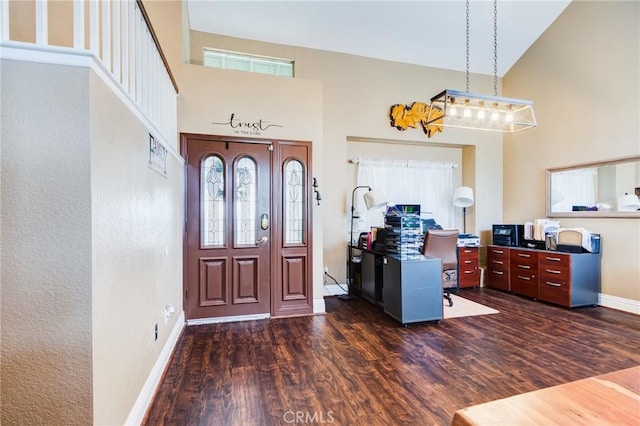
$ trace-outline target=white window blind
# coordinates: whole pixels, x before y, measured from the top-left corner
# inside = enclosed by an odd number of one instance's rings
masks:
[[[294,66],[294,62],[291,60],[252,55],[238,52],[233,52],[209,48],[205,48],[203,55],[203,64],[206,66],[224,69],[266,74],[270,75],[288,77],[293,77]]]

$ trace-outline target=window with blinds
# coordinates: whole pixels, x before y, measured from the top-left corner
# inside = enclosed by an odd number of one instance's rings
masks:
[[[203,55],[203,64],[207,66],[224,69],[266,74],[270,75],[288,77],[293,77],[294,67],[294,62],[291,60],[252,55],[238,52],[227,51],[209,48],[205,48]]]

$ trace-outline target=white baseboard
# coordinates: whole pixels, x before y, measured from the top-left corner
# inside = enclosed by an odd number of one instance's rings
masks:
[[[632,300],[604,294],[599,294],[599,300],[598,304],[601,306],[623,311],[635,314],[640,316],[640,301]],[[324,285],[324,296],[330,296],[343,294],[347,294],[341,287],[335,284],[330,284]],[[315,313],[315,306],[314,311]]]
[[[314,299],[313,302],[313,313],[315,314],[319,314],[326,313],[326,309],[325,305],[324,298],[319,298],[321,299]]]
[[[230,322],[246,321],[268,319],[272,317],[268,312],[263,314],[257,314],[234,316],[192,319],[185,322],[187,326],[210,324]],[[313,314],[325,313],[325,309],[324,298],[313,299]]]
[[[606,307],[623,311],[635,314],[640,316],[640,301],[632,300],[604,294],[599,294],[599,305]]]
[[[155,395],[155,392],[163,376],[163,374],[171,359],[172,353],[185,326],[185,320],[184,311],[182,311],[177,319],[176,323],[173,328],[141,391],[125,422],[125,425],[140,425]]]
[[[209,324],[229,322],[246,321],[255,320],[268,319],[272,316],[268,313],[262,314],[255,314],[247,315],[231,316],[223,317],[207,318],[195,319],[187,320],[187,326]]]

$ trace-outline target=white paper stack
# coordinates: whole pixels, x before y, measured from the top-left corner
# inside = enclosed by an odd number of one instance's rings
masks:
[[[524,225],[524,239],[527,240],[533,240],[534,230],[534,223],[532,222],[525,222]]]

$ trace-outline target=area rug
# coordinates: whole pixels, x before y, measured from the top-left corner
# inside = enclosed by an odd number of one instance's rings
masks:
[[[451,294],[454,306],[450,307],[448,301],[444,299],[444,319],[463,317],[499,313],[499,311],[486,306],[461,297]]]

